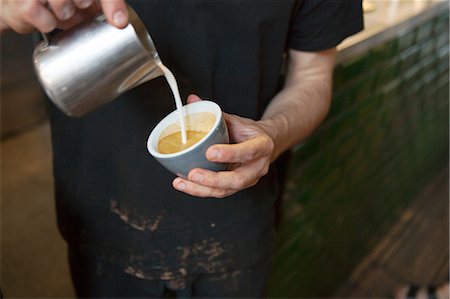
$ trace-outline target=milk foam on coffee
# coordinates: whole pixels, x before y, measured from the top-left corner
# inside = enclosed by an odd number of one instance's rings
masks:
[[[158,152],[165,154],[174,153],[185,149],[193,145],[198,142],[213,128],[216,118],[214,114],[210,112],[199,112],[185,116],[184,121],[188,133],[187,135],[187,143],[181,143],[179,138],[180,132],[180,123],[178,122],[171,124],[162,131],[159,137],[158,144]]]
[[[181,129],[180,128],[181,136],[181,141],[184,145],[187,142],[186,129],[183,112],[181,99],[178,87],[177,82],[172,72],[165,66],[160,62],[159,61],[158,65],[162,71],[170,87],[175,99],[175,102],[179,117],[179,121]]]

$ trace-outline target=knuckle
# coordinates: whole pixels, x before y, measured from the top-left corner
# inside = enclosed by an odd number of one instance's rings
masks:
[[[255,180],[250,183],[248,187],[252,187],[256,185],[258,183],[259,179],[259,178]]]
[[[245,184],[245,178],[242,176],[237,175],[233,177],[234,179],[233,185],[234,189],[240,190],[240,189],[244,188]]]
[[[263,167],[263,168],[261,172],[262,176],[264,176],[269,172],[270,166],[269,164],[265,164]]]
[[[23,6],[22,9],[22,13],[24,17],[28,19],[32,19],[35,17],[38,10],[38,3],[35,1],[26,1]]]
[[[40,31],[42,31],[44,33],[48,33],[52,31],[57,27],[53,25],[49,25],[45,27],[42,27],[41,25]]]
[[[275,146],[273,140],[269,137],[267,137],[266,142],[266,153],[269,154],[273,152]]]
[[[221,190],[217,192],[216,197],[221,199],[226,197],[228,196],[228,192],[225,190]]]
[[[44,33],[48,33],[52,31],[56,28],[56,22],[52,22],[50,21],[43,24],[40,24],[38,27],[39,30]]]
[[[251,161],[249,160],[253,160],[256,156],[257,153],[254,148],[253,148],[249,150],[246,155],[246,160]]]
[[[33,28],[24,24],[11,24],[11,28],[16,32],[20,34],[27,34],[32,32],[33,30]]]
[[[213,186],[217,186],[219,183],[219,179],[215,176],[210,176],[208,180],[207,181],[208,184]]]
[[[190,194],[196,197],[205,197],[208,195],[204,194],[206,193],[198,190],[192,190],[192,192]]]
[[[226,150],[228,151],[219,151],[219,155],[217,157],[221,159],[221,160],[228,161],[234,161],[236,160],[236,156],[234,151],[230,150]]]

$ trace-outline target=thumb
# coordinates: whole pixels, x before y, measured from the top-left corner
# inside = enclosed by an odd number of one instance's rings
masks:
[[[118,28],[123,28],[127,26],[128,22],[128,15],[127,6],[124,0],[100,0],[103,12],[107,19],[109,23],[110,23]]]
[[[191,103],[203,100],[198,96],[194,94],[190,94],[187,98],[187,102],[188,104]]]

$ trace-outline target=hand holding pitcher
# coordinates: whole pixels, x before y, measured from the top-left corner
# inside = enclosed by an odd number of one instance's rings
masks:
[[[125,0],[54,0],[0,0],[0,33],[11,29],[22,34],[30,33],[34,30],[47,33],[57,28],[62,29],[67,29],[96,14],[101,8],[109,23],[118,28],[124,28],[128,23],[128,15]]]

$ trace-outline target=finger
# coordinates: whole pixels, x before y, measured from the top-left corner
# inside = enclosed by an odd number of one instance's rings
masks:
[[[52,11],[56,16],[59,19],[64,21],[69,19],[74,15],[76,8],[74,4],[73,4],[71,0],[48,0],[48,3]]]
[[[187,103],[191,103],[195,102],[203,100],[202,99],[196,95],[194,94],[192,94],[188,96],[187,99]]]
[[[128,22],[128,13],[126,4],[124,0],[101,0],[101,5],[103,12],[107,19],[109,23],[119,28],[123,28],[127,26]]]
[[[172,183],[173,187],[177,190],[196,197],[206,197],[223,198],[233,194],[237,191],[231,190],[227,190],[211,188],[209,187],[200,185],[184,179],[177,177]]]
[[[22,13],[23,18],[26,23],[35,28],[41,32],[47,33],[55,29],[57,24],[57,21],[54,15],[42,4],[38,2],[34,1],[26,1],[22,7],[23,10]]]
[[[96,15],[97,11],[98,13],[98,9],[96,9],[94,5],[93,5],[86,9],[78,10],[77,10],[73,16],[68,20],[64,21],[59,21],[57,27],[57,28],[62,29],[67,29],[72,27],[78,24],[84,20],[89,19]]]
[[[249,119],[244,118],[237,115],[231,114],[224,112],[223,113],[224,117],[226,121],[231,123],[234,124],[241,125],[246,123]]]
[[[27,24],[16,22],[11,22],[5,27],[0,28],[0,34],[9,30],[9,28],[10,28],[14,31],[20,34],[27,34],[32,33],[35,29],[34,27]]]
[[[0,20],[0,34],[9,31],[9,29],[11,29],[16,32],[22,34],[27,34],[33,32],[35,28],[24,21],[23,20],[19,20],[15,18],[11,18],[9,19],[5,18],[2,20]]]
[[[261,177],[267,174],[269,167],[269,162],[264,160],[258,160],[240,166],[233,171],[215,172],[203,169],[195,169],[190,172],[188,176],[189,180],[198,184],[212,188],[227,190],[235,190],[237,191],[245,189],[255,185]]]
[[[241,117],[240,117],[236,115],[229,114],[225,112],[223,112],[223,114],[224,118],[227,123],[227,125],[229,124],[233,125],[234,124],[241,124]]]
[[[93,0],[73,0],[73,1],[77,7],[81,9],[85,9],[89,7],[93,4]]]
[[[271,154],[273,150],[273,142],[266,136],[261,135],[236,144],[219,144],[211,146],[207,151],[206,154],[207,159],[214,162],[231,163],[241,163],[254,160],[254,159],[263,157]]]
[[[246,130],[245,129],[249,124],[255,122],[252,120],[247,119],[239,116],[226,113],[223,113],[227,126],[230,139],[237,143],[242,142],[251,138],[253,136],[245,136],[249,133],[245,134]]]

